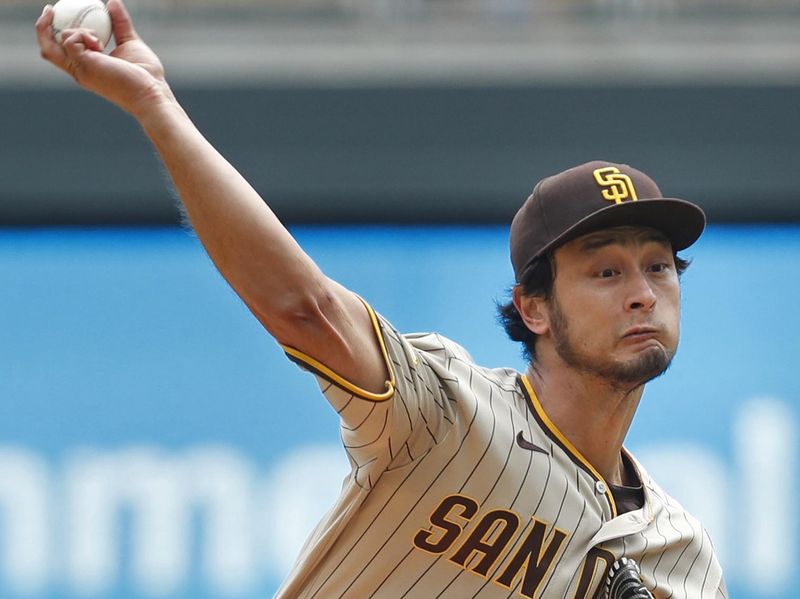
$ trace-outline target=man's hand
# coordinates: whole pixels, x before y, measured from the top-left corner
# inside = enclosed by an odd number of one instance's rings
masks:
[[[85,29],[66,30],[63,34],[63,43],[59,44],[55,39],[52,31],[53,7],[48,4],[35,24],[42,57],[69,74],[83,87],[110,101],[139,119],[154,104],[174,101],[174,97],[165,80],[163,66],[153,51],[138,37],[128,13],[121,0],[109,0],[107,6],[111,18],[116,47],[109,55],[103,53],[102,45],[92,31]]]

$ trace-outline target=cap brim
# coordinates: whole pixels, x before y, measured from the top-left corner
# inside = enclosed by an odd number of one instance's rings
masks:
[[[621,226],[635,226],[650,227],[664,233],[671,243],[674,251],[679,251],[688,248],[701,236],[706,224],[705,214],[700,207],[688,201],[674,198],[659,198],[657,199],[645,199],[617,204],[613,204],[594,213],[579,221],[545,246],[537,253],[537,257],[583,235],[603,229]]]

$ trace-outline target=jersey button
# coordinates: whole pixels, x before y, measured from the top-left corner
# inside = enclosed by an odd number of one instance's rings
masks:
[[[607,488],[606,484],[602,481],[597,481],[595,487],[598,494],[604,494],[607,492]]]

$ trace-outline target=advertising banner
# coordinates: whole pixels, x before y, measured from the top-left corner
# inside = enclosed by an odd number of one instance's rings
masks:
[[[0,230],[0,574],[0,597],[61,599],[174,597],[263,599],[274,594],[312,527],[333,503],[350,468],[339,440],[337,416],[321,395],[313,377],[293,364],[224,282],[192,233],[170,229]],[[683,278],[682,344],[669,373],[649,384],[626,443],[655,479],[706,525],[723,563],[732,598],[793,598],[800,583],[800,525],[798,518],[800,379],[794,371],[800,351],[800,227],[778,227],[712,227],[685,256],[694,260]],[[505,300],[512,281],[505,228],[407,227],[302,227],[292,232],[325,273],[358,293],[402,332],[437,331],[463,345],[479,365],[526,368],[519,350],[496,322],[496,302]]]

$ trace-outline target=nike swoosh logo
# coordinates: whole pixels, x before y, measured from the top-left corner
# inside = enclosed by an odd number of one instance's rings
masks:
[[[523,437],[523,431],[519,431],[516,437],[517,444],[522,448],[530,451],[542,453],[546,455],[550,455],[550,452],[543,448],[537,445],[532,443]]]

